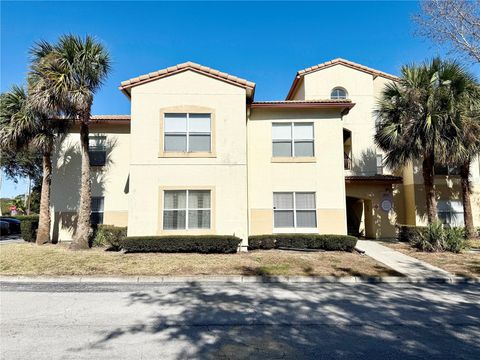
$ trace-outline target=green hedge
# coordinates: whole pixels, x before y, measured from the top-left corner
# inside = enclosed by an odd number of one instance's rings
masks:
[[[426,234],[427,230],[428,232],[428,227],[424,226],[404,225],[401,224],[396,226],[397,228],[397,240],[400,242],[410,242],[415,241],[422,235]]]
[[[197,253],[236,253],[241,240],[240,238],[234,236],[212,235],[201,235],[199,236],[154,236],[128,237],[120,241],[121,248],[128,252],[158,252],[173,253],[177,252],[188,253],[196,252]]]
[[[324,235],[314,234],[270,234],[268,235],[258,235],[250,236],[248,242],[249,243],[248,247],[250,250],[263,249],[291,248],[306,249],[318,249],[330,251],[346,251],[351,252],[355,247],[358,239],[352,236],[328,234]]]
[[[22,238],[26,241],[29,242],[35,242],[36,240],[36,235],[38,227],[39,221],[39,216],[37,215],[22,215],[21,216],[17,216],[13,217],[21,221],[20,227],[21,233]]]
[[[98,225],[95,231],[95,236],[93,242],[93,246],[106,246],[109,250],[113,250],[117,251],[120,250],[120,241],[124,239],[127,235],[127,227],[118,227],[111,225]]]

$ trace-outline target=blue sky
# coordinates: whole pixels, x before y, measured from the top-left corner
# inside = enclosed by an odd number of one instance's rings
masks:
[[[65,2],[35,2],[1,1],[1,92],[6,91],[14,84],[22,84],[28,69],[28,50],[34,42],[42,39],[54,42],[62,33],[93,34],[108,47],[113,61],[113,70],[108,80],[96,96],[93,109],[93,114],[129,114],[129,100],[117,89],[121,81],[149,72],[190,60],[253,81],[257,84],[255,100],[284,99],[297,70],[338,57],[342,57],[396,75],[401,64],[420,61],[442,53],[441,49],[413,35],[414,26],[410,18],[419,8],[418,2],[222,2],[180,2],[174,3],[152,2]],[[3,180],[2,197],[24,192],[25,186],[22,181],[16,188],[11,181]]]

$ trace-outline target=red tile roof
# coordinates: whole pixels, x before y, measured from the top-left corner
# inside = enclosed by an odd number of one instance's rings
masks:
[[[358,175],[354,176],[345,176],[345,182],[348,183],[366,183],[364,182],[373,183],[379,183],[383,184],[388,183],[402,183],[402,177],[398,176],[388,175],[377,175],[367,176]]]
[[[131,119],[131,115],[92,115],[91,118],[91,122],[95,124],[130,124]]]
[[[185,71],[191,70],[205,75],[234,85],[244,87],[247,91],[247,96],[252,99],[255,87],[255,83],[249,81],[199,64],[188,61],[184,63],[139,76],[122,82],[119,88],[124,93],[129,96],[128,90],[133,87],[139,85]]]
[[[257,108],[302,108],[306,109],[317,108],[322,108],[337,109],[341,110],[342,115],[347,114],[351,108],[352,108],[356,105],[348,99],[337,100],[333,99],[319,99],[315,100],[291,100],[261,101],[257,101],[250,104],[250,107],[254,109]]]
[[[288,100],[292,96],[295,89],[297,85],[301,78],[306,75],[314,72],[320,70],[337,65],[343,65],[351,68],[357,70],[370,74],[373,76],[378,76],[386,78],[393,81],[397,81],[400,79],[398,77],[366,66],[353,62],[340,58],[336,58],[336,59],[315,65],[298,71],[286,98]]]

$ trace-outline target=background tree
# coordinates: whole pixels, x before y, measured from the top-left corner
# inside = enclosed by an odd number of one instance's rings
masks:
[[[460,68],[456,63],[445,62],[435,59],[430,62],[419,66],[415,65],[403,66],[401,70],[401,77],[398,82],[388,84],[383,92],[382,97],[379,101],[377,114],[381,120],[375,138],[375,142],[386,154],[386,164],[393,168],[404,166],[408,163],[418,160],[422,161],[422,172],[426,198],[427,217],[429,224],[437,220],[437,213],[434,183],[434,167],[439,150],[443,148],[441,144],[447,144],[453,140],[452,134],[459,134],[451,129],[461,128],[460,117],[444,116],[450,104],[446,95],[450,90],[450,85],[457,75]]]
[[[36,107],[54,113],[60,113],[79,122],[80,130],[80,149],[82,162],[81,169],[81,179],[80,200],[77,227],[71,247],[73,249],[88,249],[91,230],[90,218],[91,210],[91,188],[89,146],[89,126],[94,95],[106,78],[110,69],[110,59],[107,50],[90,36],[83,38],[72,35],[64,35],[54,44],[43,42],[38,43],[32,48],[31,52],[33,59],[31,69],[31,82],[30,93]]]
[[[20,151],[36,151],[42,155],[42,183],[40,201],[40,209],[39,224],[36,241],[37,245],[41,245],[50,241],[50,226],[51,222],[50,209],[50,196],[51,174],[52,166],[51,155],[56,135],[65,130],[65,122],[53,121],[44,114],[35,110],[31,105],[26,92],[23,87],[14,86],[10,91],[2,94],[1,99],[0,122],[1,122],[0,137],[0,145],[2,149],[17,149]]]
[[[20,178],[25,178],[32,183],[32,186],[29,197],[27,201],[27,213],[31,212],[38,213],[42,178],[42,158],[40,153],[27,148],[14,150],[11,148],[1,149],[0,166],[2,173],[0,176],[4,176],[9,179],[17,183]],[[1,214],[5,213],[3,208]],[[0,119],[0,126],[4,126],[2,125]]]
[[[472,60],[480,63],[480,0],[424,0],[421,4],[422,12],[414,17],[414,19],[418,25],[417,33],[438,43],[448,45],[451,51],[457,54],[461,54],[464,59]]]

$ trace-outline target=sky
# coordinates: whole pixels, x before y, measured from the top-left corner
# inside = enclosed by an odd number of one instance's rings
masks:
[[[28,50],[38,40],[54,41],[63,34],[93,35],[108,48],[113,62],[112,71],[103,87],[95,96],[92,114],[130,114],[129,100],[117,89],[121,81],[190,60],[257,83],[255,100],[284,99],[297,71],[304,68],[339,57],[397,75],[402,64],[422,61],[445,52],[443,49],[415,36],[412,15],[419,11],[419,3],[414,1],[388,2],[181,2],[145,2],[85,1],[29,2],[1,0],[0,88],[2,92],[9,90],[13,84],[23,84],[28,68]],[[2,180],[1,197],[22,194],[27,186],[22,179],[17,185],[7,178]],[[478,67],[471,71],[479,73]]]

